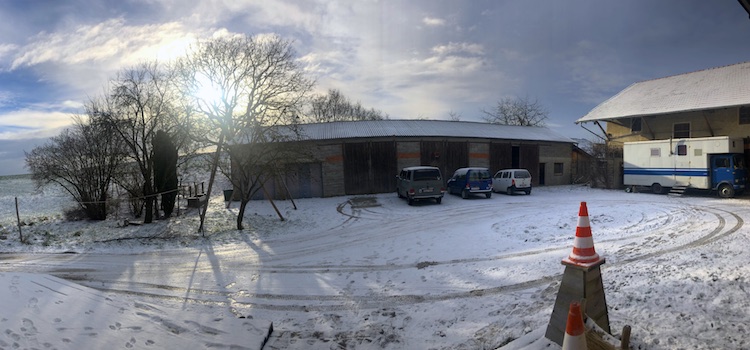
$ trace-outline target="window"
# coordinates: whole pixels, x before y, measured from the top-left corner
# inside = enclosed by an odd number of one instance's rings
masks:
[[[739,110],[739,124],[750,124],[750,106],[741,106]]]
[[[414,173],[414,181],[440,180],[440,175],[439,170],[435,169],[431,169],[427,170],[416,170]]]
[[[673,138],[689,138],[690,136],[690,123],[675,123],[673,126]]]
[[[650,151],[651,157],[660,157],[660,148],[651,148]]]
[[[715,164],[716,168],[729,168],[730,166],[729,158],[718,158],[717,160],[716,158]]]
[[[554,163],[554,175],[563,175],[564,164],[562,163]]]
[[[642,130],[642,119],[640,118],[635,118],[631,119],[631,132],[635,133],[643,131]]]
[[[687,155],[687,145],[683,145],[685,144],[681,145],[677,145],[677,155],[679,156],[683,156]]]

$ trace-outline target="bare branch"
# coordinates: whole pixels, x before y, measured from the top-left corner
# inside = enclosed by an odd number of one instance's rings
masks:
[[[545,126],[545,122],[548,117],[548,112],[536,99],[532,101],[527,97],[523,98],[502,98],[492,110],[481,110],[485,115],[483,118],[486,122],[494,124],[528,126]]]

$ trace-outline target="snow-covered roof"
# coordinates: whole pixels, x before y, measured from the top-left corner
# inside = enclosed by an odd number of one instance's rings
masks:
[[[313,140],[327,140],[357,138],[394,137],[455,137],[542,141],[574,143],[572,139],[557,133],[548,128],[542,127],[516,126],[490,124],[486,123],[427,120],[379,120],[377,121],[360,121],[307,124],[300,125],[300,130],[304,139]]]
[[[729,107],[750,104],[750,61],[737,64],[709,69],[678,75],[634,83],[619,93],[600,104],[575,123],[621,118],[654,115]]]

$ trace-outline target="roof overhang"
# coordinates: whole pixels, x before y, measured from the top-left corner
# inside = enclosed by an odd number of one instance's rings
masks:
[[[750,1],[748,0],[738,0],[738,1],[743,7],[750,17]]]

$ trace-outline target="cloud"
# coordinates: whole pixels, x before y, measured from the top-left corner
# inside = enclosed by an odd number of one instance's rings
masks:
[[[0,59],[11,54],[16,50],[17,50],[18,46],[13,44],[0,44]]]
[[[427,26],[434,27],[447,25],[445,20],[440,18],[424,17],[421,22]]]
[[[25,109],[16,111],[0,114],[0,140],[17,140],[29,138],[42,138],[54,136],[58,134],[62,128],[69,126],[72,122],[72,114],[63,112]]]
[[[432,52],[433,52],[439,55],[464,54],[478,55],[482,55],[484,53],[484,49],[482,45],[473,43],[455,43],[452,42],[448,44],[436,46],[432,48]]]
[[[195,41],[196,35],[176,22],[138,26],[128,26],[123,18],[115,18],[93,25],[83,25],[64,32],[42,33],[32,37],[31,42],[19,48],[9,68],[14,69],[23,66],[33,66],[45,63],[52,63],[70,65],[111,62],[112,66],[131,65],[144,60],[169,60],[184,54],[189,45]]]

